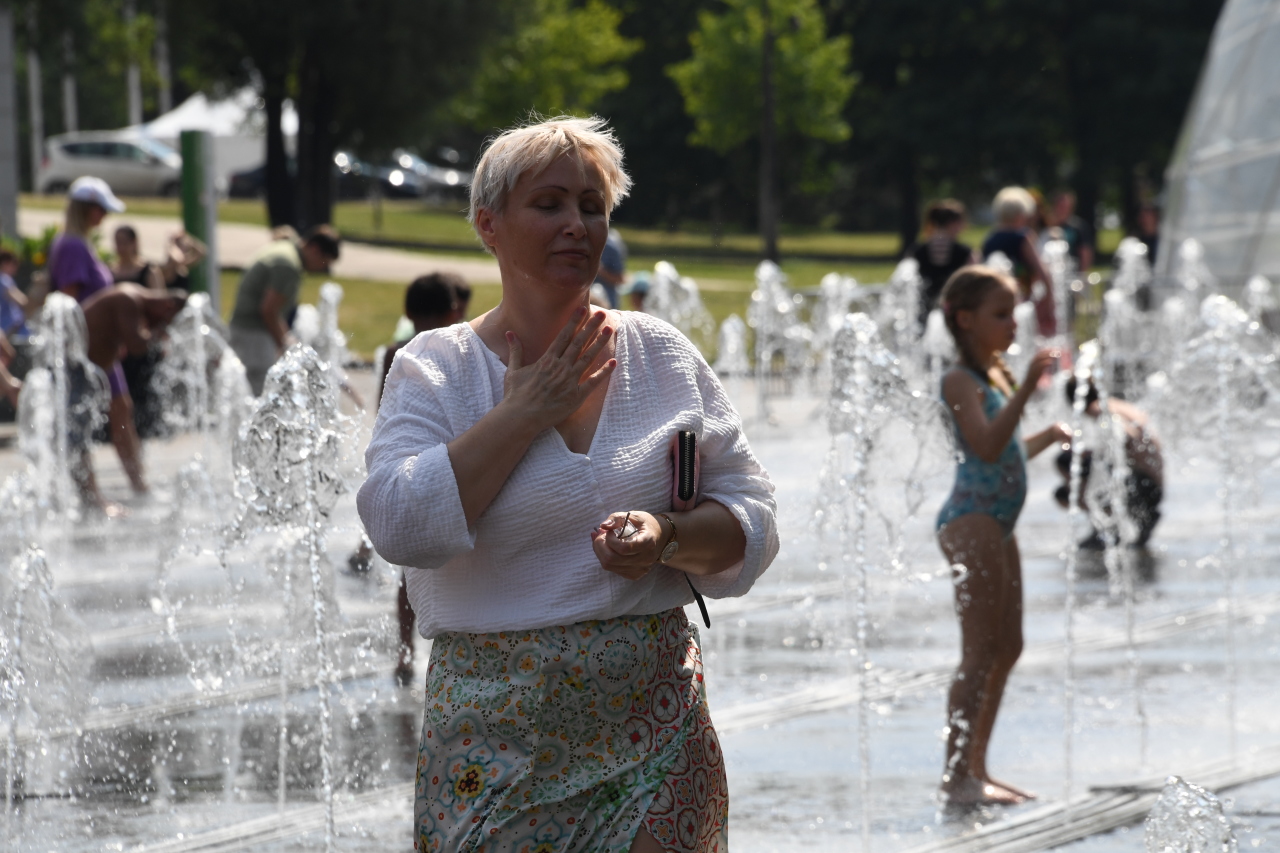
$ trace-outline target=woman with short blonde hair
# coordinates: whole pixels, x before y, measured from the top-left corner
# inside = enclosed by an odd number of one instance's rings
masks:
[[[434,640],[426,680],[426,712],[418,764],[415,829],[418,850],[703,852],[727,850],[727,782],[706,700],[697,631],[683,615],[696,590],[711,598],[743,595],[769,564],[778,548],[772,484],[747,445],[738,416],[706,361],[678,330],[646,314],[593,309],[587,304],[614,208],[630,190],[621,149],[602,119],[560,117],[509,130],[490,142],[473,176],[470,221],[501,271],[502,301],[473,321],[420,334],[397,354],[389,373],[357,503],[369,536],[381,556],[404,567],[420,633]],[[686,430],[696,434],[699,450],[697,498],[676,508],[672,438]]]

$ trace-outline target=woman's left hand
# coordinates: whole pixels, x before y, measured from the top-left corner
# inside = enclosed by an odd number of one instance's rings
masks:
[[[591,535],[594,551],[603,568],[630,580],[637,580],[645,576],[658,561],[669,534],[659,519],[646,512],[632,511],[611,514]]]

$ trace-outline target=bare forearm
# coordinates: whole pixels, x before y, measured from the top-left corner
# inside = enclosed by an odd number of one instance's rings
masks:
[[[1025,439],[1025,444],[1028,457],[1032,458],[1058,442],[1058,437],[1055,429],[1051,427],[1033,434]]]
[[[979,442],[971,442],[976,453],[985,461],[993,463],[997,460],[1012,439],[1028,399],[1030,391],[1025,385],[1017,391],[1005,406],[1001,408],[995,417],[988,422],[985,433]]]
[[[669,565],[693,575],[711,575],[727,570],[743,559],[746,546],[746,538],[739,520],[723,505],[714,501],[706,501],[687,513],[667,513],[677,526],[679,547],[677,554],[669,561]]]
[[[282,350],[286,348],[288,332],[281,317],[275,313],[268,314],[264,312],[263,317],[267,330],[275,342],[277,347]]]
[[[466,432],[448,444],[449,457],[468,526],[472,526],[494,500],[540,431],[528,418],[521,415],[513,407],[499,403]]]

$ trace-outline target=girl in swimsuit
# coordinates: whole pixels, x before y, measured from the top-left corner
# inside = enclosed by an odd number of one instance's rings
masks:
[[[1069,440],[1069,429],[1059,424],[1022,439],[1017,427],[1025,405],[1058,353],[1042,349],[1033,357],[1022,386],[1018,386],[1000,354],[1012,344],[1017,325],[1012,314],[1019,297],[1015,280],[988,266],[968,266],[950,277],[941,295],[944,316],[959,353],[957,364],[942,379],[942,396],[953,421],[961,456],[954,489],[940,512],[937,523],[939,545],[954,571],[957,612],[961,627],[962,659],[949,693],[947,757],[941,789],[945,804],[1019,803],[1034,795],[992,779],[986,768],[987,748],[1007,679],[1023,647],[1021,569],[1014,527],[1026,494],[1025,460],[1054,444]]]

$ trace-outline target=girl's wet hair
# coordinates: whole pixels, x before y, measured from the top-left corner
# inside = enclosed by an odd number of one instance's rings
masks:
[[[1011,289],[1016,293],[1017,287],[1013,279],[1001,271],[987,265],[972,265],[961,268],[949,278],[940,294],[940,303],[946,325],[956,344],[960,362],[981,376],[986,376],[987,368],[979,363],[972,353],[967,334],[958,324],[959,311],[976,311],[994,292],[1003,287]],[[1017,388],[1016,380],[1000,353],[996,353],[996,365],[1006,378],[1011,388]]]

